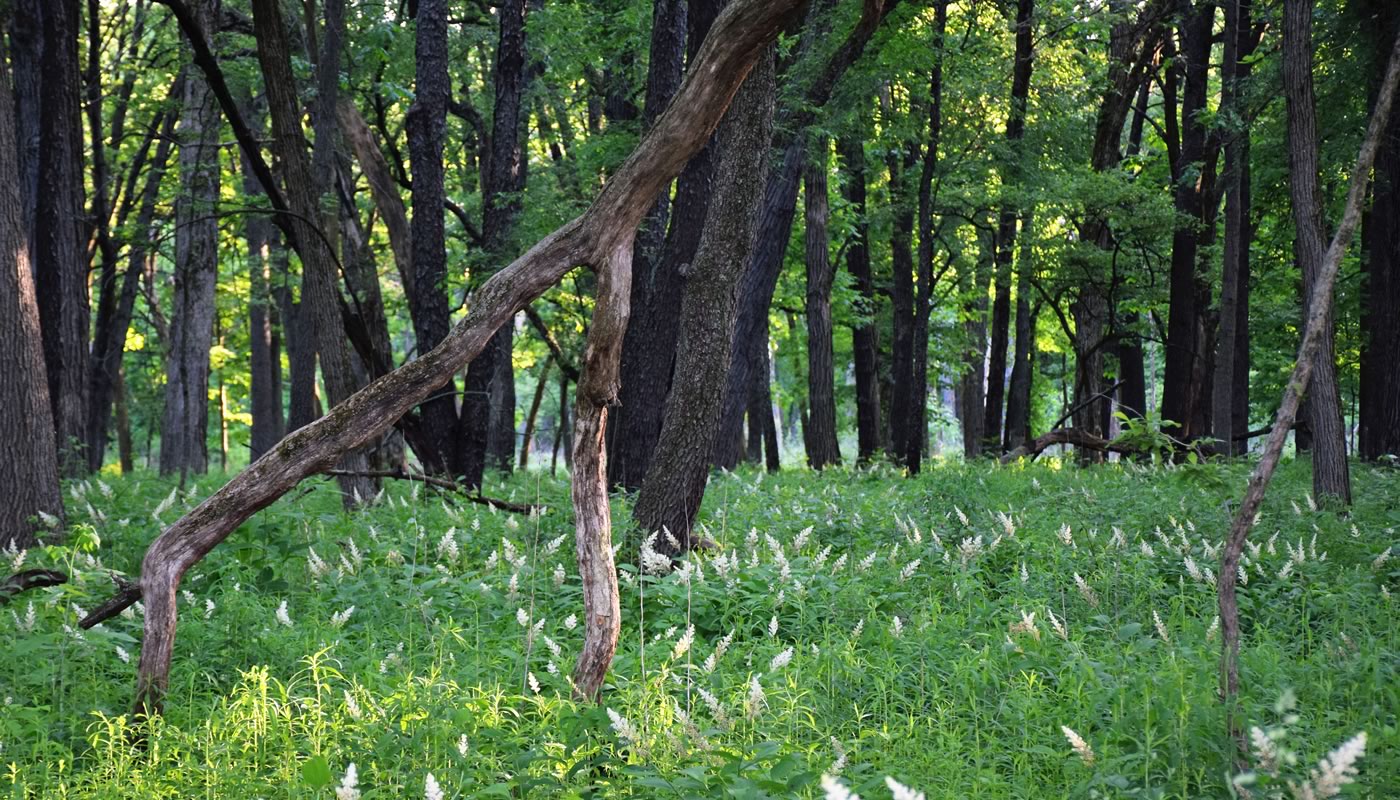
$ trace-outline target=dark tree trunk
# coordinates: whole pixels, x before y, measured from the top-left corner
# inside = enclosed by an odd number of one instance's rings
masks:
[[[668,398],[662,431],[649,472],[638,495],[633,516],[644,537],[665,528],[681,543],[683,551],[693,547],[692,526],[704,494],[724,397],[714,389],[729,371],[738,296],[736,292],[753,243],[767,157],[772,137],[775,82],[772,48],[759,60],[739,90],[716,135],[718,159],[715,190],[683,302],[674,384]],[[669,547],[663,536],[657,547]]]
[[[41,141],[40,117],[42,112],[44,38],[43,23],[44,9],[51,4],[48,0],[14,0],[7,15],[13,82],[18,169],[25,246],[30,250],[30,263],[34,261],[37,243],[35,228],[38,203],[38,182]]]
[[[1031,281],[1034,269],[1031,242],[1033,235],[1033,210],[1027,209],[1022,216],[1020,238],[1021,246],[1016,265],[1017,289],[1014,353],[1007,400],[1004,450],[1009,452],[1027,443],[1030,438],[1030,404],[1033,379],[1035,344],[1035,317],[1030,300],[1033,289]]]
[[[41,343],[40,321],[29,257],[19,176],[16,125],[8,62],[12,54],[0,36],[0,135],[0,341],[5,343],[0,349],[0,496],[0,549],[26,549],[36,544],[36,518],[40,512],[62,519],[64,512],[59,484],[53,424]]]
[[[523,0],[508,0],[499,7],[497,16],[500,26],[494,77],[495,99],[490,147],[483,178],[483,234],[485,250],[493,260],[504,263],[511,253],[510,239],[526,180],[526,161],[521,141],[527,116],[524,103],[529,74],[526,69],[526,27],[527,3]],[[464,480],[469,487],[479,487],[489,459],[496,467],[510,464],[513,458],[514,435],[504,442],[501,430],[504,419],[514,420],[513,369],[511,365],[512,331],[507,323],[468,368],[461,418],[464,453],[462,460]],[[492,399],[511,402],[509,409],[492,406]]]
[[[537,380],[535,389],[526,419],[519,455],[519,467],[522,471],[528,467],[530,452],[535,436],[538,415],[548,383],[550,370],[553,365],[553,356],[551,355],[545,361],[541,367]]]
[[[79,9],[77,0],[41,3],[41,94],[38,127],[39,137],[33,247],[35,275],[50,401],[52,407],[61,476],[80,476],[88,470],[83,445],[85,438],[89,310],[86,261],[84,257],[83,152],[80,124],[80,78],[78,64]],[[15,11],[23,17],[31,9],[20,8]]]
[[[982,455],[983,432],[981,428],[985,415],[985,363],[987,352],[987,290],[994,267],[995,251],[994,236],[985,230],[979,230],[979,251],[975,270],[962,278],[960,288],[964,296],[962,333],[964,338],[959,378],[955,389],[956,411],[962,430],[964,457],[970,460]]]
[[[1322,267],[1327,245],[1324,229],[1323,202],[1318,175],[1318,141],[1313,81],[1312,0],[1284,0],[1283,72],[1286,106],[1290,196],[1295,230],[1294,254],[1301,267],[1307,308]],[[1350,505],[1351,496],[1344,427],[1336,374],[1334,320],[1329,309],[1325,316],[1306,405],[1313,439],[1313,490],[1317,498],[1330,497]]]
[[[1400,115],[1392,115],[1376,158],[1372,202],[1362,235],[1366,250],[1362,304],[1358,452],[1363,459],[1377,460],[1387,456],[1400,456],[1400,348]],[[1400,30],[1400,10],[1393,4],[1377,2],[1371,6],[1384,10],[1373,27],[1375,40],[1372,74],[1377,85],[1372,88],[1373,97],[1378,89],[1386,56]]]
[[[738,462],[743,439],[739,429],[752,375],[758,364],[759,333],[771,305],[791,231],[803,158],[802,136],[818,110],[825,105],[842,75],[859,59],[880,21],[896,6],[895,0],[882,3],[867,4],[854,29],[846,36],[814,77],[779,110],[775,119],[774,158],[769,169],[752,252],[739,289],[740,304],[734,330],[730,368],[725,386],[721,428],[713,463],[730,469]],[[826,32],[818,14],[811,11],[798,51],[805,54],[814,46],[813,40]],[[820,3],[812,8],[822,11]]]
[[[408,114],[407,129],[411,163],[413,167],[411,237],[412,285],[407,292],[418,352],[423,354],[439,344],[450,329],[450,308],[446,284],[445,203],[443,154],[447,107],[451,92],[448,71],[446,0],[420,0],[416,19],[415,98]],[[420,455],[424,469],[431,473],[448,470],[457,474],[463,470],[455,381],[449,381],[420,407],[423,432],[427,447]]]
[[[176,257],[169,341],[166,345],[166,380],[161,433],[160,474],[206,473],[208,466],[207,442],[209,378],[209,356],[216,313],[215,295],[218,273],[218,219],[216,214],[220,191],[219,135],[221,131],[219,107],[203,76],[192,70],[183,84],[178,160],[181,188],[176,200],[175,219]],[[215,30],[219,12],[218,0],[202,0],[193,9],[204,30]]]
[[[886,155],[890,200],[892,211],[890,300],[892,313],[891,334],[891,377],[892,389],[889,414],[891,453],[897,463],[906,463],[909,441],[913,435],[914,283],[913,235],[915,220],[914,205],[908,191],[905,173],[910,164],[907,154],[892,150]]]
[[[934,36],[935,62],[931,72],[927,140],[923,153],[918,192],[918,292],[916,297],[913,336],[911,389],[911,427],[905,445],[904,461],[911,476],[919,472],[928,437],[927,412],[929,390],[928,381],[929,320],[934,289],[934,235],[933,182],[938,165],[942,126],[942,100],[944,43],[947,21],[947,0],[939,0],[935,4]]]
[[[1003,404],[1010,330],[1011,304],[1010,295],[1018,211],[1014,202],[1005,199],[999,218],[997,241],[995,296],[993,304],[992,331],[984,433],[987,449],[994,449],[1011,437],[1003,435]],[[1019,184],[1023,169],[1020,142],[1024,136],[1026,109],[1033,66],[1033,28],[1034,0],[1018,0],[1015,24],[1015,49],[1010,107],[1006,131],[1010,163],[1003,168],[1003,186],[1013,192]]]
[[[707,145],[689,162],[675,184],[675,196],[669,203],[669,227],[659,255],[654,258],[637,258],[633,275],[632,316],[623,344],[620,405],[610,427],[612,434],[609,457],[610,483],[632,490],[640,489],[650,465],[661,430],[666,397],[670,389],[678,329],[676,310],[681,304],[686,278],[698,247],[710,200],[714,164],[713,145]],[[693,60],[722,4],[717,0],[691,0],[684,15],[688,56]],[[668,84],[660,77],[648,83],[647,118],[661,112],[659,101]],[[670,64],[672,40],[663,38],[662,64]],[[672,0],[657,0],[657,23],[663,9]],[[676,25],[675,16],[667,15],[666,20]],[[653,50],[658,45],[654,31]]]
[[[1173,232],[1162,410],[1162,418],[1173,423],[1164,427],[1180,440],[1189,442],[1210,434],[1207,425],[1211,395],[1209,383],[1210,337],[1208,318],[1211,288],[1202,271],[1201,245],[1214,227],[1215,206],[1212,183],[1215,147],[1207,148],[1207,104],[1211,42],[1216,6],[1209,0],[1181,0],[1180,51],[1175,54],[1164,91],[1167,97],[1169,139],[1174,128],[1174,74],[1184,76],[1178,142],[1172,167],[1175,207],[1185,222]]]
[[[807,281],[805,300],[807,333],[808,391],[810,412],[807,441],[807,458],[809,467],[819,470],[829,465],[839,465],[841,461],[836,426],[831,308],[831,290],[834,277],[834,268],[830,258],[828,231],[829,205],[827,178],[829,142],[825,137],[817,137],[813,143],[804,171],[805,248]],[[761,379],[756,370],[755,379]]]
[[[1250,235],[1248,182],[1249,130],[1243,120],[1242,83],[1248,77],[1255,38],[1252,29],[1250,0],[1225,4],[1224,57],[1222,72],[1222,114],[1230,128],[1224,147],[1225,157],[1224,176],[1225,210],[1221,292],[1212,403],[1212,435],[1217,441],[1216,451],[1228,455],[1242,455],[1247,449],[1247,439],[1237,437],[1248,428],[1247,399],[1249,364],[1246,327],[1248,322],[1248,283]],[[1243,420],[1237,415],[1238,397],[1242,384],[1245,396]],[[1242,338],[1247,342],[1241,351],[1240,342]]]
[[[327,394],[327,405],[333,408],[354,393],[356,387],[342,314],[336,253],[327,242],[334,242],[334,225],[325,225],[319,196],[330,188],[330,157],[334,152],[334,135],[323,120],[334,120],[334,89],[328,92],[324,80],[318,93],[325,108],[319,110],[316,160],[326,171],[314,174],[302,133],[300,108],[291,67],[287,36],[277,0],[254,0],[253,7],[259,60],[263,74],[272,126],[272,148],[282,168],[282,183],[291,211],[297,216],[292,225],[301,244],[302,274],[301,300],[297,310],[299,332],[310,335],[300,349],[314,341]],[[338,32],[342,23],[334,18],[343,10],[343,0],[327,0],[327,33],[317,70],[323,78],[339,57]],[[373,496],[376,490],[372,480],[345,475],[338,478],[347,504]],[[338,466],[348,473],[365,473],[369,464],[362,450],[344,456]],[[294,417],[298,400],[295,384],[293,388]]]
[[[875,322],[877,303],[871,272],[867,211],[866,166],[863,135],[838,138],[837,149],[846,174],[843,184],[843,195],[855,218],[854,236],[846,244],[846,264],[863,304],[861,310],[865,319],[852,329],[853,353],[856,387],[858,463],[869,463],[880,448],[880,394],[878,360],[878,327]]]

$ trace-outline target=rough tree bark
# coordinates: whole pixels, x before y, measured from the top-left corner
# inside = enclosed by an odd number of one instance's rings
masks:
[[[0,494],[6,499],[0,505],[0,549],[24,549],[35,545],[39,511],[63,519],[52,417],[42,351],[39,314],[28,250],[19,176],[16,128],[8,60],[12,54],[0,35],[0,110],[0,186],[0,342],[6,343],[0,349]]]
[[[1004,451],[1009,452],[1026,443],[1031,435],[1030,411],[1035,349],[1035,319],[1038,308],[1031,303],[1032,279],[1034,268],[1032,251],[1033,209],[1026,209],[1022,215],[1020,236],[1021,248],[1015,266],[1017,277],[1017,292],[1014,351],[1007,398],[1007,410],[1005,424]]]
[[[670,200],[669,226],[659,257],[636,263],[632,301],[633,315],[624,341],[620,406],[616,411],[610,445],[609,465],[611,483],[632,490],[640,489],[653,457],[662,426],[662,414],[670,387],[679,327],[676,309],[681,306],[686,276],[695,257],[711,198],[714,166],[713,146],[707,144],[686,166],[676,182],[674,198]],[[689,0],[685,14],[687,57],[692,63],[723,3],[718,0]],[[658,84],[654,97],[651,81],[646,106],[648,122],[663,109],[657,102],[663,86]],[[658,15],[670,0],[657,0]]]
[[[218,264],[219,223],[216,213],[219,198],[221,166],[219,156],[220,116],[218,106],[204,78],[193,70],[184,81],[180,124],[177,131],[180,141],[178,159],[181,190],[176,199],[176,248],[173,307],[171,313],[170,339],[166,344],[166,374],[159,468],[162,475],[206,472],[208,465],[207,443],[209,352],[212,343]],[[204,31],[215,30],[220,9],[218,0],[203,0],[193,7]]]
[[[841,463],[836,425],[831,307],[831,291],[834,278],[834,267],[830,258],[828,230],[829,204],[827,180],[829,141],[818,135],[812,143],[804,171],[805,260],[807,282],[805,300],[807,335],[809,418],[806,441],[808,466],[818,470]]]
[[[844,167],[843,196],[856,218],[853,238],[846,244],[846,267],[863,302],[861,310],[864,318],[852,331],[857,413],[858,463],[869,463],[880,448],[881,408],[878,362],[878,327],[874,318],[878,307],[871,272],[867,210],[866,164],[863,135],[857,134],[837,139],[837,151]]]
[[[1368,129],[1351,176],[1346,202],[1339,225],[1317,268],[1297,360],[1284,390],[1277,415],[1259,462],[1250,479],[1242,503],[1233,520],[1222,553],[1217,591],[1222,633],[1222,655],[1220,669],[1220,693],[1227,705],[1228,732],[1244,750],[1242,730],[1238,727],[1234,703],[1239,691],[1240,628],[1237,595],[1237,572],[1248,535],[1254,523],[1290,431],[1296,421],[1300,400],[1315,372],[1315,365],[1329,358],[1323,347],[1331,326],[1330,311],[1334,286],[1342,261],[1359,221],[1370,172],[1390,113],[1400,74],[1400,36],[1391,49],[1384,80],[1378,91]],[[1285,0],[1285,62],[1298,53],[1291,49],[1310,40],[1310,0]]]
[[[761,197],[766,155],[771,141],[775,85],[772,52],[762,55],[736,97],[717,135],[716,187],[682,305],[675,378],[666,406],[662,431],[650,468],[632,514],[643,536],[667,529],[686,551],[695,545],[692,526],[704,494],[723,396],[714,390],[729,370],[740,279],[754,241],[757,208]],[[669,540],[659,540],[658,549],[670,551]]]
[[[303,479],[333,465],[342,456],[382,432],[479,353],[496,329],[580,263],[604,270],[631,263],[616,256],[628,250],[636,229],[660,190],[708,138],[759,54],[804,6],[802,0],[736,0],[715,23],[718,34],[702,49],[695,72],[705,79],[687,78],[675,101],[582,216],[555,231],[479,287],[471,309],[440,346],[367,386],[314,422],[297,431],[162,533],[147,550],[139,582],[121,590],[82,621],[86,628],[111,617],[140,599],[145,603],[145,634],[138,671],[136,711],[141,714],[157,713],[167,687],[176,627],[176,598],[182,576],[244,521],[279,498]],[[607,487],[601,469],[576,469],[574,483],[576,513],[587,516],[577,537],[582,574],[590,586],[583,658],[575,671],[579,687],[598,681],[616,644],[620,624],[607,521]],[[577,443],[599,449],[606,416],[595,400],[616,378],[616,348],[590,343],[592,359],[590,429]],[[606,283],[602,308],[625,319],[627,279]],[[593,326],[620,338],[621,330],[615,318]]]
[[[83,235],[83,150],[80,123],[80,81],[78,63],[79,6],[76,0],[40,4],[42,93],[39,105],[37,167],[37,196],[35,204],[33,255],[44,351],[61,476],[80,476],[88,470],[83,449],[86,420],[86,378],[88,354],[89,301]],[[15,12],[23,14],[27,4],[22,4]]]
[[[995,449],[1011,437],[1003,435],[1003,407],[1008,348],[1010,339],[1012,261],[1015,250],[1016,226],[1019,215],[1015,202],[1004,198],[998,222],[995,289],[996,295],[993,303],[992,328],[984,429],[985,449]],[[1002,185],[1006,191],[1015,192],[1023,169],[1020,142],[1024,136],[1026,109],[1033,66],[1033,26],[1034,0],[1018,0],[1015,23],[1015,50],[1010,108],[1005,134],[1008,148],[1007,163],[1002,166]],[[1022,306],[1018,300],[1018,315]]]
[[[860,57],[881,21],[897,6],[899,0],[866,0],[859,21],[824,63],[816,76],[775,112],[774,157],[771,161],[753,250],[738,293],[741,300],[733,338],[730,371],[725,385],[721,430],[715,441],[725,449],[714,454],[715,465],[732,469],[738,461],[743,440],[739,428],[748,395],[752,373],[758,363],[759,332],[773,299],[794,215],[803,155],[804,131],[830,97],[839,79]],[[818,26],[808,26],[814,33],[804,34],[805,44],[799,44],[799,50],[807,53]]]
[[[1323,199],[1319,183],[1315,96],[1313,86],[1312,0],[1286,0],[1284,9],[1283,78],[1286,107],[1290,197],[1295,230],[1294,253],[1302,273],[1307,308],[1311,309],[1327,249],[1323,216]],[[1320,309],[1325,314],[1311,387],[1307,396],[1307,410],[1312,434],[1313,490],[1318,499],[1329,496],[1349,505],[1351,498],[1344,423],[1337,381],[1334,348],[1334,331],[1329,302]]]

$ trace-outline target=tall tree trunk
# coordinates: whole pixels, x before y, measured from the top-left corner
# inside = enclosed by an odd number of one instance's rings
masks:
[[[537,380],[536,386],[527,416],[519,454],[519,467],[522,471],[528,467],[530,452],[534,438],[538,415],[548,383],[549,374],[553,363],[553,355],[546,359],[541,368]]]
[[[83,152],[80,124],[80,78],[78,64],[79,9],[77,0],[39,3],[40,12],[42,90],[38,122],[37,181],[33,241],[34,267],[48,383],[61,476],[80,476],[88,470],[83,445],[85,438],[89,311],[86,261],[84,255]],[[21,15],[34,10],[21,7],[15,10]]]
[[[527,115],[524,103],[529,74],[526,69],[526,27],[527,3],[523,0],[506,0],[496,13],[500,26],[494,77],[495,99],[490,149],[483,178],[483,233],[485,250],[493,259],[504,262],[511,252],[510,237],[521,206],[519,196],[526,184],[526,159],[521,140]],[[509,436],[510,453],[505,453],[501,427],[508,418],[513,429],[514,412],[513,369],[510,365],[514,331],[509,323],[498,330],[488,347],[469,365],[462,414],[464,456],[462,462],[465,484],[479,488],[488,459],[507,468],[513,455],[514,435]],[[492,407],[492,399],[511,401],[509,410]]]
[[[24,219],[16,137],[16,117],[9,111],[14,107],[8,63],[12,54],[0,35],[0,137],[0,340],[6,344],[0,348],[0,496],[0,549],[25,549],[36,544],[36,519],[40,512],[62,519],[64,512],[59,484],[53,422],[43,358],[39,316]]]
[[[1400,282],[1400,115],[1392,115],[1376,158],[1372,200],[1372,206],[1364,224],[1363,239],[1366,250],[1362,303],[1358,453],[1363,459],[1377,460],[1387,456],[1400,457],[1400,368]],[[1400,11],[1394,4],[1372,3],[1379,16],[1372,28],[1375,38],[1372,75],[1378,83],[1391,45],[1400,34]]]
[[[955,391],[957,415],[962,429],[964,457],[969,460],[982,456],[983,433],[981,429],[985,415],[985,365],[987,353],[987,289],[994,269],[995,251],[994,235],[979,228],[979,250],[975,269],[960,276],[960,288],[964,297],[963,308],[963,350],[959,377]]]
[[[778,280],[795,213],[799,179],[803,158],[803,137],[816,112],[826,104],[842,75],[859,59],[879,23],[897,4],[896,0],[866,3],[859,21],[830,56],[826,58],[814,78],[804,85],[776,114],[774,142],[775,159],[771,162],[752,253],[739,290],[740,304],[735,326],[729,375],[725,385],[721,432],[716,441],[725,449],[714,452],[714,464],[731,469],[738,461],[742,438],[738,431],[750,387],[751,376],[758,363],[758,333],[768,313]],[[809,11],[807,24],[798,47],[800,54],[808,54],[826,32],[821,14]],[[825,7],[819,3],[811,8],[824,13]]]
[[[651,463],[662,427],[662,415],[670,388],[679,328],[675,309],[681,305],[687,275],[695,257],[711,199],[715,156],[713,145],[708,143],[687,165],[675,184],[674,198],[670,200],[669,225],[660,254],[652,259],[638,259],[633,273],[632,316],[624,341],[620,405],[610,423],[611,436],[609,457],[610,482],[630,490],[640,489]],[[721,0],[690,0],[683,15],[686,28],[686,51],[692,62],[722,5]],[[647,119],[661,112],[661,98],[668,84],[660,79],[648,82]],[[662,53],[655,52],[658,45],[654,31],[652,59],[670,65],[672,40],[662,39]],[[659,17],[672,0],[657,0],[655,24],[676,24],[675,16]]]
[[[1119,384],[1117,401],[1121,411],[1129,418],[1143,418],[1147,411],[1147,382],[1140,314],[1132,310],[1121,318],[1115,318],[1116,335],[1115,340]],[[1141,144],[1148,112],[1151,85],[1145,81],[1140,88],[1133,109],[1126,151],[1129,156],[1137,156],[1141,151]]]
[[[867,210],[866,164],[863,133],[837,139],[837,151],[844,167],[843,196],[855,217],[854,232],[845,249],[846,265],[863,304],[861,310],[864,319],[852,328],[853,354],[856,387],[858,463],[868,464],[880,448],[881,406],[878,363],[878,327],[875,321],[877,302],[871,272]]]
[[[839,465],[841,461],[836,426],[831,308],[831,290],[834,277],[834,268],[830,257],[828,231],[829,203],[827,178],[829,141],[820,135],[813,141],[804,170],[805,249],[807,281],[805,303],[807,332],[808,388],[810,412],[807,442],[807,458],[809,467],[819,470],[829,465]],[[756,370],[755,379],[762,377]]]
[[[984,433],[987,449],[995,449],[1011,436],[1003,436],[1003,403],[1010,332],[1012,263],[1014,254],[1018,212],[1014,201],[1004,199],[998,223],[995,290],[996,294],[993,304],[992,331]],[[1010,106],[1006,131],[1010,163],[1003,167],[1003,187],[1012,192],[1016,191],[1024,168],[1020,143],[1024,136],[1026,109],[1033,66],[1033,27],[1034,0],[1018,0],[1015,24],[1015,49]]]
[[[890,296],[892,317],[891,328],[891,378],[892,388],[889,413],[891,451],[897,463],[907,463],[909,441],[913,436],[914,287],[913,274],[914,269],[913,236],[915,221],[915,209],[907,185],[906,171],[911,164],[909,156],[892,148],[886,155],[890,201],[892,207]]]
[[[1179,28],[1180,50],[1172,60],[1167,86],[1169,135],[1175,127],[1172,76],[1178,73],[1184,76],[1180,120],[1180,141],[1173,169],[1175,206],[1184,223],[1173,232],[1170,283],[1170,306],[1166,342],[1162,418],[1171,422],[1166,428],[1183,441],[1192,441],[1210,433],[1206,426],[1211,398],[1206,364],[1210,359],[1208,320],[1210,288],[1202,272],[1201,247],[1209,219],[1211,231],[1215,215],[1212,182],[1214,154],[1207,152],[1207,106],[1210,54],[1216,5],[1210,0],[1180,0],[1182,17]]]
[[[209,356],[216,312],[215,293],[217,283],[219,226],[216,214],[220,191],[219,135],[221,131],[219,107],[203,76],[192,70],[185,80],[180,126],[178,159],[181,189],[176,201],[176,251],[170,336],[166,349],[165,403],[161,429],[160,474],[206,473],[208,466],[207,440],[209,380]],[[220,11],[218,0],[201,0],[194,8],[204,30],[214,30]]]
[[[319,197],[327,190],[332,176],[328,162],[334,151],[333,134],[324,121],[334,119],[334,89],[327,90],[328,80],[318,80],[322,107],[318,112],[318,129],[316,161],[326,169],[313,178],[312,159],[308,157],[302,133],[300,108],[290,63],[290,51],[278,0],[254,0],[253,8],[259,60],[264,78],[273,133],[272,148],[281,165],[283,189],[296,219],[292,226],[302,247],[302,287],[296,322],[301,332],[310,334],[302,349],[314,341],[326,390],[328,407],[334,408],[354,393],[356,387],[340,304],[337,257],[334,248],[334,225],[326,226]],[[343,10],[343,0],[328,0],[326,34],[318,69],[324,79],[338,61],[340,20],[335,19]],[[346,504],[373,496],[376,488],[370,479],[342,476],[339,480]],[[362,450],[344,455],[339,467],[346,472],[363,473],[369,464]],[[293,386],[294,411],[298,393]]]
[[[447,107],[451,92],[448,69],[446,0],[420,0],[416,17],[415,96],[406,121],[412,172],[411,258],[413,281],[408,296],[418,353],[424,353],[439,345],[451,327],[449,299],[446,285],[445,202],[443,154]],[[455,379],[442,386],[421,407],[422,426],[428,448],[420,455],[425,471],[462,473],[463,469]]]
[[[1250,234],[1248,182],[1249,130],[1243,118],[1242,83],[1249,75],[1255,40],[1251,18],[1252,0],[1225,3],[1224,52],[1221,111],[1229,130],[1224,147],[1225,210],[1219,331],[1217,335],[1212,405],[1212,435],[1217,441],[1217,452],[1229,455],[1242,455],[1246,450],[1247,440],[1237,437],[1247,430],[1247,399],[1244,419],[1238,419],[1236,394],[1243,383],[1247,397],[1249,363],[1247,343],[1242,353],[1238,342],[1248,334],[1240,329],[1248,324],[1248,291]]]
[[[1033,232],[1033,209],[1027,209],[1022,213],[1020,238],[1021,248],[1015,265],[1017,277],[1014,354],[1008,392],[1004,444],[1004,450],[1008,452],[1026,444],[1030,439],[1030,405],[1033,380],[1035,345],[1035,315],[1031,301],[1033,266],[1032,244]]]
[[[1319,183],[1315,98],[1313,85],[1312,0],[1284,0],[1283,74],[1286,105],[1290,197],[1295,231],[1294,254],[1301,267],[1307,304],[1311,304],[1327,247],[1324,231],[1323,200]],[[1330,309],[1326,309],[1307,405],[1313,437],[1313,490],[1317,498],[1330,497],[1350,505],[1351,494],[1342,411],[1337,382],[1334,346],[1335,328]]]
[[[929,320],[934,289],[934,236],[933,182],[939,162],[939,148],[942,130],[942,104],[944,41],[947,23],[947,0],[938,0],[934,7],[934,46],[936,53],[931,73],[928,103],[928,132],[923,154],[918,190],[918,282],[913,331],[911,391],[911,427],[905,446],[904,461],[910,475],[919,473],[928,438],[927,409],[929,392],[928,381]]]
[[[685,551],[695,545],[691,529],[704,494],[724,397],[715,388],[729,372],[739,284],[753,244],[767,154],[772,140],[775,86],[774,57],[772,47],[759,60],[739,90],[716,135],[718,153],[715,190],[682,305],[674,385],[668,398],[661,437],[632,514],[644,536],[667,528]],[[669,548],[663,536],[657,547]]]

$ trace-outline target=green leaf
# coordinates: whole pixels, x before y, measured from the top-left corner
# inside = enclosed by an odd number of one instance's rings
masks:
[[[317,754],[302,764],[302,773],[303,781],[314,788],[321,788],[329,785],[334,781],[329,765],[324,756]]]

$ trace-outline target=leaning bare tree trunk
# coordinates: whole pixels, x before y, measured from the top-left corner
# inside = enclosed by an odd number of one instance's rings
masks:
[[[39,316],[22,212],[18,174],[15,123],[8,62],[9,52],[0,36],[0,132],[0,341],[5,343],[0,349],[0,497],[0,548],[25,549],[36,544],[34,519],[41,512],[63,517],[52,420],[40,336]]]
[[[138,671],[136,713],[158,713],[167,688],[176,630],[176,597],[182,576],[244,521],[285,494],[306,477],[332,467],[342,456],[382,433],[472,359],[501,325],[580,264],[607,270],[629,246],[635,231],[657,194],[706,141],[761,52],[804,6],[803,0],[737,0],[726,9],[697,60],[694,78],[688,78],[674,101],[584,215],[555,231],[479,287],[467,316],[438,347],[361,389],[321,418],[287,436],[281,443],[161,534],[146,551],[139,582],[124,588],[81,621],[89,628],[143,599],[145,606],[144,639]],[[591,516],[580,532],[581,570],[594,597],[586,623],[586,660],[575,682],[595,681],[606,666],[602,657],[615,647],[619,622],[607,529],[606,488],[599,451],[597,465],[574,483],[576,506]],[[590,410],[609,394],[609,376],[616,376],[615,345],[600,337],[592,361]],[[615,299],[627,297],[628,286],[609,277],[601,282],[609,299],[601,305],[613,317],[594,324],[620,337],[616,314],[626,315]],[[601,450],[605,414],[597,408],[595,429],[579,439]]]
[[[1296,233],[1293,251],[1303,274],[1304,295],[1310,310],[1325,252],[1323,204],[1319,182],[1315,97],[1312,74],[1313,50],[1311,31],[1313,0],[1289,0],[1285,4],[1283,66],[1292,213]],[[1351,500],[1344,423],[1336,373],[1333,324],[1329,305],[1322,310],[1327,314],[1320,341],[1315,380],[1306,399],[1308,421],[1312,436],[1313,491],[1319,500],[1329,496],[1349,505]]]
[[[1243,549],[1281,455],[1288,433],[1296,421],[1300,400],[1307,389],[1318,359],[1328,356],[1322,349],[1330,323],[1330,310],[1337,273],[1360,218],[1370,172],[1400,78],[1400,38],[1396,38],[1389,64],[1352,177],[1342,218],[1317,272],[1306,318],[1305,329],[1296,364],[1286,385],[1274,425],[1231,527],[1222,555],[1218,586],[1218,598],[1222,632],[1221,693],[1227,705],[1230,736],[1240,739],[1233,704],[1239,688],[1240,627],[1236,590],[1237,573]],[[1310,21],[1307,15],[1312,3],[1308,0],[1287,0],[1285,22],[1285,36],[1305,35]]]

